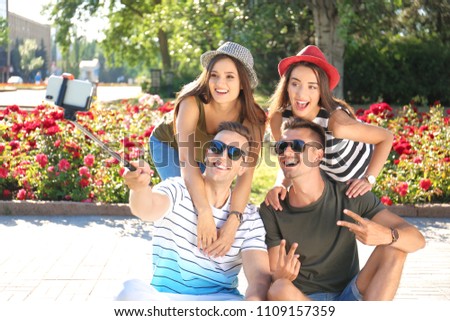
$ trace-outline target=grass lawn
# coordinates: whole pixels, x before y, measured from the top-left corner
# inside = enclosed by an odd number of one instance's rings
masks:
[[[277,158],[274,154],[270,152],[269,148],[265,146],[262,153],[261,161],[259,165],[255,170],[253,178],[252,188],[250,197],[250,201],[254,204],[258,205],[263,201],[268,190],[274,185],[279,167],[278,168],[278,163]]]

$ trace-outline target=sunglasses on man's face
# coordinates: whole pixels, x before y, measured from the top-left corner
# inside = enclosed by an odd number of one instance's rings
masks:
[[[295,139],[294,140],[288,141],[283,141],[283,140],[276,142],[275,147],[275,153],[278,155],[282,155],[289,146],[292,150],[297,153],[301,153],[304,151],[306,144],[303,140]]]
[[[210,141],[208,149],[214,154],[218,154],[219,155],[223,154],[223,153],[226,148],[227,152],[227,156],[232,160],[237,160],[244,156],[245,156],[245,152],[240,149],[240,148],[226,144],[221,141],[217,140],[213,140],[211,141]]]

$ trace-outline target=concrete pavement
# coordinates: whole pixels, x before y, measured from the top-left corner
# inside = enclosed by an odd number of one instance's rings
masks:
[[[150,281],[151,273],[151,225],[131,216],[0,216],[0,302],[90,302],[94,301],[111,302],[121,289],[123,281],[134,278]],[[420,228],[426,237],[427,247],[408,256],[400,286],[395,300],[431,300],[435,301],[450,300],[450,218],[405,218]],[[360,261],[364,264],[373,248],[360,245]],[[245,278],[241,274],[240,290],[244,290],[246,285]]]
[[[33,90],[22,89],[14,91],[8,91],[0,92],[0,107],[12,105],[16,104],[21,107],[35,107],[45,101],[45,95],[46,89]],[[119,99],[136,98],[142,93],[140,86],[106,86],[100,85],[97,89],[97,101],[103,101],[101,102],[111,101]]]

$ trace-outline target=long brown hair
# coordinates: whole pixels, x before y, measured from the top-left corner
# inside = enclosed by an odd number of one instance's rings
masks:
[[[315,74],[319,84],[320,93],[319,106],[325,108],[330,114],[340,106],[348,112],[351,117],[356,118],[352,107],[342,99],[339,99],[333,96],[331,91],[329,88],[329,80],[327,75],[323,69],[316,65],[308,62],[298,62],[289,66],[285,74],[281,78],[274,93],[269,100],[270,104],[269,111],[269,118],[271,118],[275,112],[283,112],[290,104],[290,102],[287,88],[293,69],[298,66],[304,66],[312,69]]]
[[[229,58],[233,61],[237,69],[242,89],[240,91],[238,99],[240,100],[241,108],[239,119],[242,123],[246,119],[252,126],[252,136],[254,140],[261,141],[264,134],[263,132],[259,131],[259,127],[267,122],[267,117],[264,111],[255,101],[247,72],[243,64],[236,58],[223,54],[219,54],[212,58],[210,62],[197,79],[184,86],[179,93],[175,102],[174,119],[174,131],[176,134],[176,119],[178,114],[181,101],[187,97],[192,96],[198,97],[205,105],[212,101],[212,96],[210,92],[208,83],[211,76],[211,71],[216,62],[222,59]],[[259,133],[254,131],[258,129]]]

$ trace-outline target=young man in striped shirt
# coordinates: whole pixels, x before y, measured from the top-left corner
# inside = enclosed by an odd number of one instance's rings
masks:
[[[153,187],[149,187],[151,170],[149,165],[145,164],[133,172],[127,171],[124,175],[125,182],[131,190],[129,202],[132,213],[143,220],[154,222],[153,245],[153,272],[151,286],[136,280],[126,281],[124,289],[118,296],[118,300],[240,300],[265,300],[271,279],[267,250],[265,243],[265,231],[256,206],[248,204],[243,214],[230,210],[231,185],[236,177],[243,174],[246,169],[246,159],[249,155],[250,134],[247,128],[236,122],[225,122],[220,124],[217,135],[210,143],[206,159],[206,167],[204,178],[209,202],[213,211],[215,224],[219,231],[230,215],[235,218],[231,222],[239,226],[230,251],[224,256],[219,257],[213,252],[207,253],[198,248],[197,231],[198,215],[182,177],[170,178]],[[248,287],[244,297],[238,290],[238,276],[242,266],[248,282]],[[136,161],[135,166],[140,166]]]

